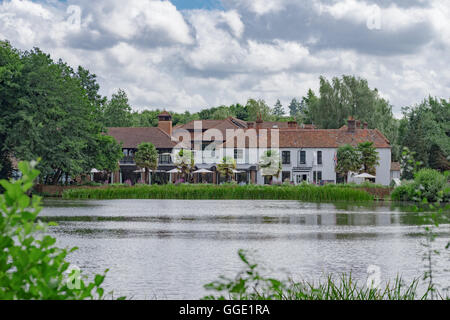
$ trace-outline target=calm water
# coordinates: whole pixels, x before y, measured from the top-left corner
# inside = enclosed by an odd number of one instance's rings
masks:
[[[265,267],[267,273],[281,276],[289,275],[296,279],[319,279],[328,273],[352,272],[355,278],[363,282],[367,280],[367,269],[371,264],[380,267],[382,280],[393,278],[398,274],[409,280],[422,275],[425,269],[422,257],[425,249],[421,246],[423,229],[419,227],[420,219],[416,213],[383,205],[362,206],[341,204],[317,204],[292,201],[196,201],[174,200],[130,200],[84,201],[46,200],[42,214],[59,223],[59,227],[52,227],[51,232],[57,237],[59,246],[76,246],[80,249],[69,256],[69,261],[81,268],[88,276],[110,268],[105,285],[107,289],[114,290],[116,296],[123,295],[138,299],[198,299],[209,293],[203,289],[203,285],[217,279],[220,275],[235,276],[243,267],[237,256],[238,249],[249,249],[256,260]],[[450,286],[450,273],[441,270],[448,269],[449,253],[442,249],[441,256],[437,258],[436,280],[445,287]],[[435,246],[441,250],[450,239],[450,225],[442,225]]]

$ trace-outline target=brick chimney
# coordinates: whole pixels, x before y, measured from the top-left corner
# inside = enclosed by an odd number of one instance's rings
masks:
[[[363,125],[365,130],[369,129],[368,128],[368,123],[366,122],[365,121]]]
[[[348,120],[348,132],[355,132],[356,126],[356,122],[353,117],[350,117]]]
[[[165,132],[166,133],[170,136],[172,135],[172,119],[171,115],[167,111],[163,111],[162,113],[158,115],[158,128]]]
[[[295,121],[289,121],[288,124],[288,128],[296,128],[298,127],[298,123]]]
[[[253,122],[247,122],[247,126],[250,130],[251,129],[255,127],[255,123]]]
[[[256,128],[259,129],[262,127],[262,123],[263,123],[262,117],[260,113],[258,113],[256,123]]]

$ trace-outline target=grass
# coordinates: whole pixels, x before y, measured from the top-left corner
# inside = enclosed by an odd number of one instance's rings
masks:
[[[363,190],[337,185],[329,185],[320,187],[312,185],[290,186],[291,185],[275,186],[269,186],[247,185],[243,186],[235,185],[153,185],[151,186],[145,185],[131,187],[117,186],[99,189],[83,189],[85,188],[66,190],[63,194],[63,199],[181,199],[204,200],[289,200],[312,201],[370,201],[375,198]]]
[[[419,280],[415,279],[410,284],[405,284],[399,276],[391,283],[387,283],[382,286],[373,287],[369,284],[361,285],[351,277],[352,275],[343,274],[337,279],[332,276],[328,276],[326,281],[316,283],[305,281],[295,282],[291,280],[286,281],[263,276],[258,270],[258,265],[250,262],[247,258],[245,251],[239,249],[239,256],[241,260],[245,265],[245,269],[232,279],[221,276],[218,280],[203,286],[210,291],[214,291],[217,295],[213,294],[202,298],[206,300],[426,300],[432,298],[431,292],[433,288],[429,286],[420,293],[418,289]],[[437,294],[438,299],[445,299],[441,295]]]

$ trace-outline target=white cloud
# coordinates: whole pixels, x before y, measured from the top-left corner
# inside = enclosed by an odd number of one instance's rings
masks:
[[[430,0],[427,6],[401,6],[393,4],[381,8],[381,34],[387,36],[401,32],[412,39],[417,37],[408,30],[423,22],[431,26],[430,39],[405,44],[394,37],[388,45],[383,37],[373,47],[359,48],[354,45],[371,36],[380,34],[378,30],[368,31],[365,24],[373,9],[373,0],[359,1],[355,0],[333,1],[316,0],[306,8],[303,2],[292,0],[226,0],[228,10],[187,10],[182,13],[168,1],[148,0],[129,0],[126,6],[120,0],[70,0],[66,3],[51,1],[37,3],[29,0],[9,0],[0,3],[0,38],[9,39],[17,48],[30,49],[36,46],[51,54],[54,59],[61,58],[73,66],[82,65],[98,76],[103,94],[110,95],[119,88],[125,89],[135,108],[156,107],[182,111],[246,101],[250,97],[265,99],[272,106],[278,98],[286,106],[293,97],[301,97],[310,88],[317,90],[320,74],[329,77],[353,74],[368,79],[370,87],[375,87],[396,106],[395,113],[399,113],[400,107],[417,103],[429,94],[450,98],[450,74],[445,72],[450,64],[450,57],[447,53],[450,46],[450,3],[438,0]],[[80,25],[75,24],[69,18],[72,13],[66,11],[69,5],[77,5],[81,8]],[[391,45],[385,56],[375,53],[377,46]],[[346,34],[357,24],[365,33]],[[344,33],[333,33],[330,27],[343,29]],[[353,36],[358,40],[340,45]],[[285,18],[296,24],[284,25]],[[286,34],[299,36],[288,38]]]

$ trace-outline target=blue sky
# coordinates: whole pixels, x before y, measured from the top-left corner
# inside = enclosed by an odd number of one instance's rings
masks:
[[[98,75],[102,95],[110,96],[119,89],[125,89],[134,109],[161,108],[176,111],[197,111],[206,107],[246,102],[248,98],[263,99],[271,106],[279,99],[286,108],[292,98],[300,99],[311,89],[318,91],[320,75],[329,78],[349,74],[367,79],[370,87],[377,88],[382,96],[390,101],[396,114],[400,114],[401,107],[414,105],[429,95],[450,99],[450,72],[445,72],[450,64],[450,1],[432,0],[319,0],[309,1],[287,0],[171,0],[171,2],[156,0],[0,0],[0,39],[7,39],[16,47],[23,50],[39,47],[56,59],[60,58],[75,67],[81,65]]]
[[[220,0],[170,0],[179,10],[190,9],[223,9],[222,5]]]

